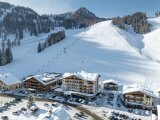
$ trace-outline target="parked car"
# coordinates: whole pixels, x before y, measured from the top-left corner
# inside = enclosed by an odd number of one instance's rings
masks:
[[[4,120],[9,120],[8,116],[2,116],[1,119]]]
[[[27,111],[27,109],[25,108],[21,108],[21,111]]]
[[[17,105],[12,101],[8,104],[15,106]]]
[[[78,103],[81,103],[82,101],[82,99],[78,99]]]
[[[5,103],[4,106],[8,106],[9,108],[10,104],[9,103]]]
[[[52,95],[52,98],[55,98],[56,96],[57,95]]]
[[[19,112],[15,111],[17,112],[12,112],[13,115],[19,116],[20,115]]]
[[[16,99],[15,97],[15,101],[21,102],[22,101],[21,98],[17,97]]]
[[[45,103],[44,106],[47,107],[50,105],[47,103]]]
[[[107,102],[107,106],[108,105],[113,107],[113,103],[111,102]]]
[[[121,103],[120,105],[118,102],[117,107],[121,107]]]
[[[72,102],[73,100],[73,98],[71,98],[68,100]]]
[[[54,107],[59,107],[54,103],[52,103],[53,108]]]
[[[10,108],[8,106],[4,106],[3,105],[2,110],[6,110]]]
[[[37,94],[37,97],[44,97],[44,95],[42,94]]]
[[[85,104],[85,100],[83,100],[82,99],[81,104]]]

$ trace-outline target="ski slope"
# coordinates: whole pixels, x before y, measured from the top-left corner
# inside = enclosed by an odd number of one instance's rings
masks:
[[[153,61],[155,60],[148,59],[148,56],[151,56],[154,52],[150,51],[158,44],[153,42],[153,46],[150,47],[148,40],[152,40],[148,37],[155,37],[156,41],[156,30],[160,31],[160,27],[152,30],[154,34],[150,33],[143,35],[139,35],[135,34],[132,30],[124,31],[117,28],[111,24],[111,21],[105,21],[94,25],[86,29],[72,30],[66,30],[66,38],[62,41],[46,49],[42,53],[37,53],[37,47],[39,40],[44,39],[49,35],[43,34],[35,38],[27,39],[25,40],[30,41],[38,41],[28,44],[23,44],[19,47],[13,48],[14,61],[10,64],[2,67],[0,67],[0,73],[11,73],[18,77],[22,79],[24,77],[28,75],[35,74],[40,74],[46,72],[58,72],[62,73],[67,72],[77,72],[82,70],[90,72],[95,72],[101,74],[101,81],[108,79],[114,79],[118,81],[122,84],[126,84],[137,83],[155,89],[160,85],[160,80],[159,82],[160,74],[160,63]],[[160,56],[157,56],[159,54],[158,49],[154,48],[158,51],[155,55],[159,60]],[[155,22],[154,25],[158,25]],[[154,47],[151,49],[148,48]]]
[[[154,60],[160,62],[160,36],[159,38],[160,32],[160,17],[156,18],[149,19],[149,21],[152,25],[152,31],[149,33],[144,35],[144,37],[143,41],[145,45],[144,49],[143,50],[144,55],[148,56],[151,60]]]

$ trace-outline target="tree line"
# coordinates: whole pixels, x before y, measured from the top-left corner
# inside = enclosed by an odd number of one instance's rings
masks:
[[[107,19],[97,17],[94,13],[90,12],[88,9],[84,8],[79,8],[79,9],[72,13],[71,12],[58,15],[50,16],[54,18],[54,22],[55,26],[64,27],[67,29],[81,28],[85,28],[92,25],[105,20]]]
[[[47,40],[46,40],[43,42],[39,42],[37,49],[38,54],[39,53],[46,49],[48,47],[53,46],[51,45],[55,44],[59,42],[65,38],[65,31],[63,30],[64,31],[60,31],[56,33],[52,33],[52,34],[48,36]]]
[[[8,39],[6,44],[5,40],[2,40],[0,52],[0,66],[3,66],[12,62],[13,58],[11,47],[11,45],[12,45],[10,40]]]
[[[9,34],[18,34],[19,39],[22,39],[24,35],[24,32],[29,33],[30,33],[30,36],[34,35],[36,36],[41,33],[46,33],[50,32],[51,29],[54,29],[54,25],[53,21],[50,20],[48,16],[42,15],[38,15],[36,12],[29,8],[18,6],[11,6],[9,3],[10,7],[9,5],[5,10],[4,8],[0,8],[0,16],[4,15],[4,17],[2,21],[0,21],[0,33],[4,33],[2,32],[6,31],[8,35]],[[8,9],[9,9],[12,11],[5,13],[6,12],[4,11]],[[3,4],[4,6],[6,5],[4,4]],[[8,5],[7,3],[6,6]]]
[[[126,29],[126,25],[130,25],[132,26],[134,31],[139,34],[144,34],[150,31],[150,29],[151,25],[148,23],[146,14],[141,12],[137,12],[131,15],[129,15],[122,17],[117,17],[112,19],[112,24],[117,26],[118,27],[122,29]]]
[[[157,11],[155,14],[156,17],[159,17],[160,15],[160,11]]]

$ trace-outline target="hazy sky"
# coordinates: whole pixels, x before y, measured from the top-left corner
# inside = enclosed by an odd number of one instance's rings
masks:
[[[148,15],[153,16],[156,11],[160,10],[160,0],[0,0],[1,1],[8,2],[13,4],[18,5],[29,7],[33,9],[40,14],[55,14],[62,13],[70,11],[73,11],[79,8],[80,7],[85,7],[92,11],[93,12],[98,16],[103,17],[109,17],[125,15],[137,11],[141,11],[146,12]]]

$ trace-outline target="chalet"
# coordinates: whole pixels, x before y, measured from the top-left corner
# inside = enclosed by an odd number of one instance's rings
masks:
[[[42,75],[36,75],[28,77],[25,79],[23,84],[24,86],[24,88],[30,88],[35,89],[40,92],[50,91],[53,90],[58,87],[62,84],[62,80],[61,77],[62,75],[58,73],[46,73]]]
[[[103,81],[103,89],[106,90],[114,91],[118,91],[118,86],[119,86],[117,81],[113,80],[114,79],[111,79]]]
[[[69,95],[83,97],[87,99],[91,99],[94,98],[99,91],[99,79],[100,75],[96,73],[88,73],[84,71],[80,71],[82,72],[72,73],[65,73],[63,76],[63,82],[62,86],[65,91],[64,95],[65,94],[68,94]]]
[[[21,82],[20,80],[11,74],[9,73],[5,74],[0,74],[0,89],[8,90],[12,90],[20,88]]]
[[[151,90],[142,86],[136,84],[134,85],[127,85],[123,87],[123,96],[124,104],[128,107],[135,107],[141,109],[143,108],[152,109],[154,100],[157,99],[157,95]]]
[[[54,89],[54,95],[57,96],[64,96],[64,92],[62,88],[61,87],[57,87],[59,88]]]

